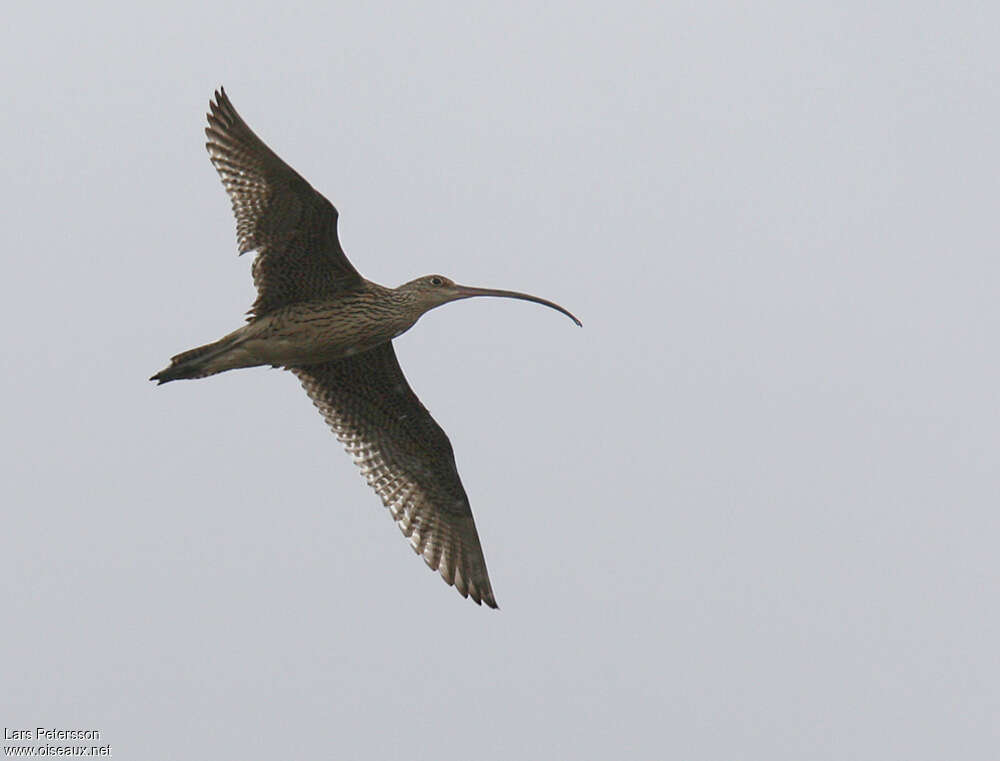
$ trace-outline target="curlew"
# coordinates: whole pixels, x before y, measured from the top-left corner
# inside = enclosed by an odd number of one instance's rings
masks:
[[[346,258],[337,234],[338,213],[334,206],[264,144],[238,114],[222,88],[209,106],[206,148],[231,200],[236,220],[239,253],[257,251],[251,270],[258,294],[245,325],[214,342],[173,356],[170,365],[150,378],[161,383],[209,376],[232,369],[266,365],[288,369],[295,375],[419,555],[462,595],[496,609],[497,605],[467,496],[460,479],[449,439],[409,387],[396,358],[391,340],[408,330],[427,311],[448,302],[472,297],[489,296],[527,300],[558,310],[580,325],[574,315],[553,302],[519,292],[462,286],[441,275],[424,276],[392,289],[364,279]]]

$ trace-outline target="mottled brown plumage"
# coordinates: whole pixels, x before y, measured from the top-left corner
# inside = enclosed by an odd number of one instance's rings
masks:
[[[390,341],[409,328],[428,310],[454,300],[479,296],[497,296],[533,301],[563,312],[579,325],[574,316],[554,303],[524,293],[461,286],[440,275],[423,276],[393,290],[364,279],[347,260],[337,236],[337,210],[273,152],[248,127],[221,89],[210,104],[207,150],[233,203],[240,252],[257,250],[252,272],[258,295],[246,324],[215,342],[174,356],[169,366],[150,378],[160,383],[206,376],[236,368],[270,364],[292,370],[418,553],[464,596],[492,607],[496,605],[469,502],[460,480],[449,440],[407,384]]]

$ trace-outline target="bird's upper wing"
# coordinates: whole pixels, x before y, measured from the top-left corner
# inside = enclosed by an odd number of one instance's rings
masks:
[[[497,607],[468,499],[460,480],[450,440],[409,387],[389,341],[372,349],[346,358],[321,364],[290,368],[299,378],[308,394],[391,513],[417,553],[464,597],[471,596],[475,602]]]
[[[210,103],[206,147],[231,199],[237,224],[237,236],[240,253],[256,249],[259,253],[252,269],[258,296],[251,313],[259,316],[287,304],[330,296],[361,283],[361,277],[345,256],[337,235],[338,213],[333,205],[263,143],[240,117],[224,91],[220,89]]]

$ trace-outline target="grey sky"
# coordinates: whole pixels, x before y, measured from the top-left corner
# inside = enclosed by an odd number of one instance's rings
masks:
[[[0,47],[5,77],[2,140],[5,259],[3,521],[0,721],[6,727],[98,727],[119,759],[232,758],[513,759],[995,759],[1000,740],[998,573],[1000,421],[997,93],[996,7],[983,3],[568,3],[364,4],[192,3],[169,10],[101,2],[9,9]],[[257,133],[340,209],[344,248],[363,275],[390,286],[435,271],[464,283],[524,290],[561,302],[585,322],[582,331],[554,312],[519,302],[480,299],[435,309],[395,344],[411,384],[453,440],[502,611],[465,602],[417,559],[290,374],[260,368],[157,389],[145,379],[175,353],[235,329],[253,299],[248,256],[237,259],[230,205],[203,148],[204,111],[219,83]]]

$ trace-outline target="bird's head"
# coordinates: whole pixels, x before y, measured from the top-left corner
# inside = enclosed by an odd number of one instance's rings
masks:
[[[555,303],[535,296],[513,291],[481,288],[459,285],[450,279],[441,275],[427,275],[406,283],[398,289],[406,294],[421,310],[421,314],[443,304],[456,300],[484,296],[511,298],[534,302],[555,309],[570,318],[573,322],[582,327],[582,323],[567,310]]]

